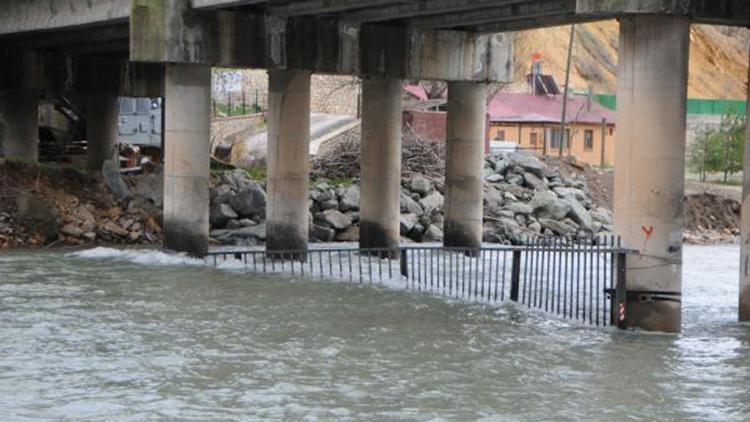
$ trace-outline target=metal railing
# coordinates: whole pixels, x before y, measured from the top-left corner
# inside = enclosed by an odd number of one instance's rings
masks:
[[[448,248],[436,246],[403,246],[398,249],[360,249],[356,247],[323,247],[301,251],[230,250],[211,252],[207,258],[210,263],[219,268],[237,268],[254,272],[290,274],[321,279],[330,279],[364,283],[378,283],[470,302],[498,303],[508,300],[571,320],[603,326],[619,323],[619,316],[615,302],[624,288],[624,257],[629,252],[621,247],[619,239],[612,235],[579,241],[538,237],[526,240],[523,246],[492,245],[479,248]]]

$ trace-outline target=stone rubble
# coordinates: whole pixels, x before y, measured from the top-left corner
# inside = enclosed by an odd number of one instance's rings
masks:
[[[535,157],[521,154],[509,154],[502,157],[486,157],[485,164],[483,241],[490,243],[521,244],[527,237],[536,235],[565,237],[593,235],[612,232],[612,217],[608,210],[595,207],[588,195],[585,181],[563,177],[557,169],[549,167]],[[232,170],[215,177],[211,189],[211,237],[218,242],[239,245],[254,245],[265,241],[265,214],[266,196],[263,184],[251,180],[243,170]],[[312,183],[310,190],[310,240],[314,242],[358,241],[358,234],[360,190],[356,179],[350,184],[335,185],[332,181],[322,179]],[[405,241],[428,242],[442,242],[444,182],[419,174],[413,174],[402,180],[400,230]]]

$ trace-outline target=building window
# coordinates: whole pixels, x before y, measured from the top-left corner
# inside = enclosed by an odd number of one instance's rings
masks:
[[[614,133],[614,128],[612,127],[610,127],[609,131],[609,135],[613,135]]]
[[[500,141],[504,141],[505,139],[505,132],[504,130],[500,130],[496,132],[495,140]]]
[[[593,140],[593,130],[585,130],[584,135],[584,149],[587,150],[592,150],[593,148],[594,141]]]
[[[551,129],[551,143],[550,148],[554,150],[559,150],[560,146],[561,130],[559,129]],[[566,128],[565,134],[565,138],[563,141],[563,149],[570,149],[570,130]]]
[[[533,147],[537,147],[538,137],[537,133],[531,133],[530,136],[530,145]]]

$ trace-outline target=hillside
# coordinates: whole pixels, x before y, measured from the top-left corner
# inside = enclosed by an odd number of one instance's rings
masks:
[[[695,98],[730,99],[744,99],[746,95],[748,52],[750,45],[750,29],[698,25],[693,25],[691,29],[691,42],[689,88],[689,96]],[[615,20],[577,25],[571,79],[571,86],[575,89],[585,89],[590,84],[596,93],[614,93],[616,89],[617,53],[619,25]],[[537,52],[543,55],[543,73],[552,73],[559,84],[563,85],[570,26],[543,29],[519,32],[516,39],[516,81],[523,81],[530,68],[532,54]],[[512,88],[523,91],[524,85],[519,83]]]

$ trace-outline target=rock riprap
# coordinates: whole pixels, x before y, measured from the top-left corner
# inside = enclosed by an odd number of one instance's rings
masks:
[[[498,157],[487,157],[485,161],[483,242],[519,244],[530,236],[586,236],[612,232],[612,217],[608,210],[595,207],[588,195],[585,180],[565,178],[556,168],[550,167],[532,155],[509,154]],[[231,170],[213,178],[211,190],[211,237],[219,242],[246,245],[258,244],[264,242],[266,194],[263,183],[251,180],[243,170]],[[312,242],[356,241],[358,237],[360,190],[356,178],[343,184],[323,179],[311,182],[309,199],[310,237]],[[400,231],[404,239],[417,242],[441,242],[443,234],[443,182],[417,173],[402,179]]]

